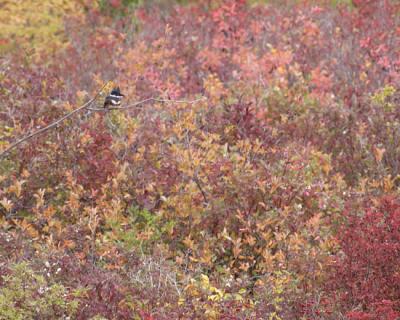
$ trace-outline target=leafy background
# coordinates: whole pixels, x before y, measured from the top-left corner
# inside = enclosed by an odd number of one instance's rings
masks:
[[[51,123],[89,100],[107,83],[93,107],[101,107],[104,98],[114,84],[121,87],[127,109],[106,111],[86,110],[70,118],[57,127],[27,141],[0,158],[0,319],[399,319],[400,311],[399,264],[400,260],[399,137],[400,31],[399,4],[388,0],[350,1],[247,1],[242,0],[178,1],[69,0],[37,1],[4,1],[0,8],[0,123],[0,147],[2,151],[20,138]],[[147,98],[157,99],[134,105]]]

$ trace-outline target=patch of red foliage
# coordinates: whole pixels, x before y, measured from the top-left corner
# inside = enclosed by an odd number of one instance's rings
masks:
[[[392,320],[400,318],[400,198],[392,196],[385,196],[379,200],[378,205],[366,207],[365,213],[361,214],[350,210],[344,212],[344,217],[348,220],[340,229],[338,233],[338,239],[341,249],[332,266],[332,276],[328,283],[329,289],[332,293],[333,301],[336,300],[341,309],[346,310],[346,316],[350,319],[356,320],[379,319]]]

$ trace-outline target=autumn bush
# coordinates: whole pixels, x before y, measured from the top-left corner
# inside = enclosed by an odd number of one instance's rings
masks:
[[[400,316],[398,307],[399,301],[398,275],[399,243],[398,225],[399,219],[399,205],[397,197],[388,195],[377,200],[375,204],[366,204],[365,212],[358,212],[350,209],[343,211],[347,222],[342,225],[338,234],[338,239],[341,250],[341,254],[334,258],[331,263],[332,275],[326,284],[331,297],[323,300],[328,303],[331,311],[339,310],[346,311],[346,316],[350,319],[396,319]]]
[[[20,49],[30,45],[18,37],[0,61],[0,152],[30,133],[53,122],[87,102],[102,89],[96,102],[53,128],[22,143],[0,157],[0,300],[1,318],[152,319],[396,319],[399,315],[397,279],[397,233],[399,146],[399,4],[388,0],[337,2],[324,1],[276,2],[220,0],[214,1],[143,2],[139,1],[76,1],[74,14],[66,10],[63,32],[52,45],[29,51]],[[121,110],[103,110],[102,101],[115,84],[126,95]],[[28,288],[22,301],[20,286]],[[50,307],[45,309],[35,308],[39,303]]]

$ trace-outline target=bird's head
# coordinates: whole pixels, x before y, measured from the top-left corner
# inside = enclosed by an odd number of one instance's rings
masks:
[[[125,97],[123,96],[125,95],[121,94],[120,89],[119,87],[116,87],[111,91],[110,96],[121,97]]]

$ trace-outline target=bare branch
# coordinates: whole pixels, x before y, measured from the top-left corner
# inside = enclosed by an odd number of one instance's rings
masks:
[[[97,108],[88,108],[88,110],[95,111],[100,111],[119,110],[123,110],[131,108],[136,107],[139,105],[152,101],[156,102],[169,103],[183,103],[192,104],[202,100],[206,99],[206,97],[202,97],[194,100],[188,101],[190,100],[176,100],[160,99],[152,97],[134,103],[124,107],[117,107]]]
[[[193,100],[190,101],[186,100],[180,100],[164,99],[152,98],[153,101],[165,103],[171,102],[174,103],[185,103],[192,104],[202,100],[207,99],[204,95],[203,97]]]
[[[208,206],[209,202],[207,198],[206,194],[201,185],[200,182],[200,181],[196,174],[192,179],[196,184],[200,191],[206,204],[207,204]]]
[[[38,135],[47,131],[56,126],[65,120],[69,118],[75,114],[83,110],[88,108],[93,102],[95,102],[98,97],[102,91],[108,84],[110,82],[107,82],[96,94],[94,97],[83,105],[67,114],[54,122],[28,135],[12,144],[7,148],[0,153],[0,158],[4,157],[7,154],[13,149],[22,143]]]

